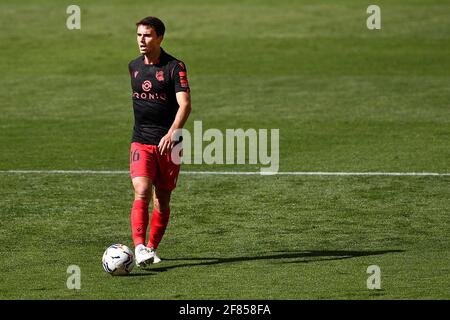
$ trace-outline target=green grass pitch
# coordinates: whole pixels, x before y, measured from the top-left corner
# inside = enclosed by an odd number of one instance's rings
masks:
[[[204,128],[280,128],[280,171],[369,172],[450,172],[450,1],[401,0],[377,1],[381,9],[381,30],[367,30],[366,23],[368,2],[346,0],[292,1],[287,0],[227,1],[76,1],[81,9],[81,30],[66,29],[68,1],[2,1],[0,5],[0,299],[450,299],[450,176],[397,176],[181,175],[172,199],[172,218],[159,251],[164,262],[147,271],[135,269],[128,277],[111,277],[102,270],[101,257],[106,247],[118,241],[132,247],[129,218],[133,194],[128,174],[82,174],[14,173],[7,170],[127,170],[131,130],[133,121],[127,63],[138,55],[134,23],[145,15],[155,15],[165,21],[167,29],[163,47],[188,65],[193,110],[186,127],[192,130],[194,120],[202,120]],[[259,171],[259,165],[184,165],[182,171]],[[66,285],[68,265],[78,265],[81,270],[81,290],[69,290]],[[381,271],[381,290],[367,289],[367,266],[378,265]]]

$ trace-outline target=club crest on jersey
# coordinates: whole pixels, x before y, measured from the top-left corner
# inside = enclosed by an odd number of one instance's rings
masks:
[[[161,69],[161,71],[156,71],[156,74],[155,75],[157,80],[160,81],[164,81],[164,73]]]
[[[142,85],[142,89],[147,92],[151,90],[150,89],[152,88],[152,85],[150,81],[149,80],[145,80]]]

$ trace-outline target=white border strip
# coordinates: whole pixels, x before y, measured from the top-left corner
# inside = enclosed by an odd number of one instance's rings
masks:
[[[181,171],[180,174],[197,175],[288,175],[311,176],[435,176],[439,177],[446,176],[450,176],[450,173],[415,172],[279,172],[269,173],[254,171],[249,172],[241,171]],[[94,174],[92,175],[99,174],[111,175],[118,174],[129,174],[129,171],[111,170],[0,170],[0,174]]]
[[[206,174],[217,175],[301,175],[305,176],[309,175],[316,176],[450,176],[450,173],[441,173],[419,172],[276,172],[272,173],[260,172],[231,172],[219,171],[215,172],[209,171],[181,171],[181,173],[190,174],[201,174],[208,175]]]
[[[104,174],[108,175],[115,174],[126,174],[130,172],[128,171],[112,170],[0,170],[0,173],[9,174]]]

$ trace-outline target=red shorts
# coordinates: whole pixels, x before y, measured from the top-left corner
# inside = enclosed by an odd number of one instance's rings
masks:
[[[167,191],[171,191],[175,189],[180,169],[180,165],[174,163],[171,158],[171,153],[169,152],[164,155],[161,155],[156,145],[148,145],[135,142],[131,143],[130,160],[130,171],[131,179],[138,177],[148,177],[156,188]]]

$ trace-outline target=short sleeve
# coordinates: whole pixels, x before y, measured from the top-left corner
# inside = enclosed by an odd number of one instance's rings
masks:
[[[173,76],[175,93],[180,92],[190,92],[189,83],[188,85],[187,71],[186,67],[183,62],[178,62],[174,67],[172,73]]]
[[[131,77],[132,73],[131,61],[128,65],[128,70]]]

